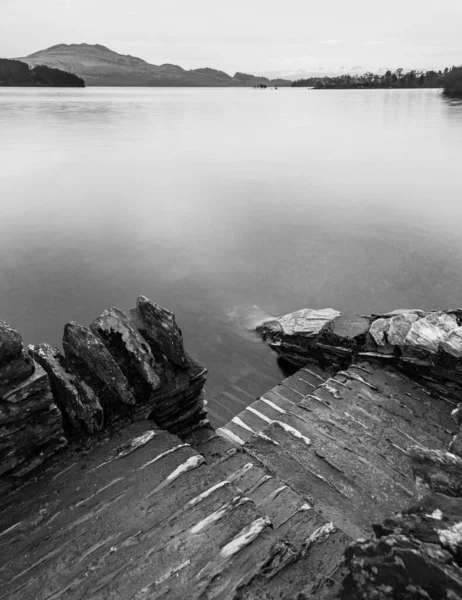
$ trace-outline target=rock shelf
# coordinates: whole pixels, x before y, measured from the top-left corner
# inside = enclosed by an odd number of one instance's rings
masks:
[[[342,315],[333,309],[305,310],[261,324],[260,332],[286,363],[291,362],[293,373],[215,432],[207,421],[203,400],[204,371],[185,351],[181,333],[172,314],[141,296],[130,317],[116,309],[107,310],[87,328],[73,323],[66,325],[64,354],[46,345],[34,346],[25,354],[19,335],[2,323],[5,341],[0,345],[0,373],[9,372],[11,380],[2,379],[1,417],[14,405],[13,424],[45,419],[51,451],[59,439],[70,444],[45,463],[40,477],[30,477],[23,487],[5,494],[0,515],[0,600],[114,599],[279,600],[375,599],[429,600],[462,598],[462,467],[461,444],[462,408],[459,391],[459,345],[460,311],[429,312],[408,310],[367,317]],[[6,455],[6,479],[21,469],[34,469],[34,442],[23,451]],[[73,449],[73,438],[92,440],[81,457]],[[43,413],[28,411],[36,398]],[[107,427],[129,423],[110,436]]]

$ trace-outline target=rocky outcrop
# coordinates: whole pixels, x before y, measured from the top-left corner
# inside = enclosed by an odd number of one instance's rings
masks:
[[[454,454],[440,449],[429,449],[421,445],[410,447],[406,452],[411,461],[412,472],[415,479],[417,504],[374,526],[376,539],[358,540],[349,546],[345,553],[347,574],[344,578],[339,596],[343,600],[383,600],[387,599],[408,600],[433,600],[462,598],[462,459]],[[451,413],[456,423],[460,427],[460,406]],[[452,450],[456,436],[450,446]]]
[[[0,493],[8,489],[22,476],[27,474],[40,464],[48,457],[67,444],[63,431],[61,414],[54,402],[48,378],[44,370],[24,352],[22,339],[19,333],[5,323],[0,321]]]
[[[29,351],[34,358],[43,368],[47,372],[55,401],[60,409],[63,416],[63,424],[68,435],[72,437],[95,434],[103,429],[103,409],[96,393],[89,385],[70,370],[70,368],[61,352],[47,344],[41,344],[34,346],[29,346]]]
[[[462,395],[462,311],[424,311],[416,309],[399,309],[386,314],[367,316],[343,315],[332,309],[304,309],[294,313],[267,321],[257,327],[258,331],[281,356],[285,361],[299,367],[309,362],[316,362],[328,370],[335,372],[358,360],[368,360],[384,365],[393,365],[424,384],[429,391],[457,403]]]
[[[137,325],[144,335],[154,348],[154,351],[159,351],[167,357],[173,364],[184,368],[188,366],[188,362],[185,353],[183,339],[181,330],[177,326],[174,314],[151,301],[144,296],[140,296],[137,301],[135,309],[132,309],[132,314],[136,321]]]
[[[350,545],[345,554],[348,573],[343,582],[343,588],[339,598],[343,600],[427,600],[456,599],[462,597],[462,505],[459,497],[458,502],[435,496],[376,527],[377,540],[360,540]]]
[[[107,310],[88,327],[72,322],[66,324],[63,339],[63,352],[46,344],[30,345],[28,354],[24,352],[21,335],[0,320],[0,450],[0,474],[25,474],[67,443],[67,439],[80,438],[97,434],[110,424],[121,419],[136,420],[151,417],[159,427],[183,436],[201,425],[208,424],[203,388],[206,381],[206,370],[194,361],[185,351],[181,332],[172,313],[142,296],[137,300],[136,321],[115,307]]]

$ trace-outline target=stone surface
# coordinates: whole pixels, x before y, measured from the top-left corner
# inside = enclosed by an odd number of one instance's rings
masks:
[[[418,320],[418,316],[413,313],[405,313],[392,317],[389,321],[389,326],[386,335],[388,343],[397,346],[402,346],[405,342],[406,337],[411,329],[414,322]]]
[[[103,407],[105,423],[118,415],[130,413],[127,407],[135,406],[135,399],[131,391],[129,383],[105,346],[99,338],[94,335],[90,329],[74,322],[66,323],[64,333],[63,344],[66,360],[76,374],[95,391]]]
[[[11,358],[0,366],[2,380],[0,386],[0,495],[15,486],[19,478],[28,474],[67,443],[63,431],[61,414],[54,403],[48,378],[44,370],[23,352],[22,340],[17,332],[1,325],[0,338],[4,340],[3,349],[8,348],[8,352],[4,352],[2,356]]]
[[[370,328],[369,332],[378,346],[384,346],[388,343],[384,335],[387,333],[390,326],[390,319],[379,318],[373,322]]]
[[[425,350],[433,354],[437,352],[441,343],[446,341],[452,331],[458,328],[457,320],[454,316],[443,313],[432,313],[425,317],[415,321],[405,339],[405,344],[420,349]]]
[[[264,334],[266,332],[271,333],[275,332],[279,333],[283,336],[294,336],[313,337],[319,334],[322,330],[326,326],[337,317],[339,317],[341,313],[333,309],[321,309],[319,310],[306,308],[266,322],[258,326],[257,330]]]
[[[174,314],[168,310],[153,302],[144,296],[140,296],[137,300],[136,307],[136,323],[138,327],[149,341],[155,345],[171,362],[180,367],[187,368],[188,361],[185,353],[183,339],[181,331],[177,325]]]
[[[96,393],[84,381],[68,370],[64,358],[58,349],[54,348],[47,344],[42,344],[34,346],[29,346],[29,350],[35,359],[48,374],[54,398],[63,415],[66,432],[71,436],[93,434],[101,430],[103,426],[103,410]]]
[[[138,401],[146,402],[146,396],[160,386],[160,379],[155,370],[155,360],[148,345],[141,335],[132,325],[129,319],[123,312],[116,308],[108,309],[90,325],[90,329],[101,339],[116,361],[120,368],[135,390]]]
[[[340,596],[343,600],[364,599],[433,600],[462,598],[462,498],[454,499],[439,495],[432,495],[422,503],[385,520],[382,524],[375,526],[377,538],[366,541],[360,540],[352,544],[346,551],[346,565],[348,572],[344,579]]]
[[[24,490],[21,503],[16,495],[7,498],[8,513],[0,513],[0,580],[3,594],[10,600],[41,600],[63,597],[73,600],[90,597],[94,600],[113,599],[181,598],[226,600],[260,598],[271,600],[293,597],[292,593],[316,594],[328,577],[331,582],[349,538],[307,505],[306,499],[267,471],[251,457],[228,446],[213,457],[209,451],[201,454],[187,443],[163,431],[150,428],[150,423],[137,423],[101,446],[96,445],[85,457],[76,460],[70,451],[65,462],[56,464],[51,468],[48,481],[33,482]]]
[[[410,448],[408,452],[411,458],[413,471],[417,484],[418,497],[422,498],[431,493],[441,493],[453,497],[462,496],[462,458],[448,452],[415,446]]]
[[[0,319],[0,365],[15,359],[19,357],[23,349],[23,344],[21,336],[19,333],[5,322]]]
[[[19,357],[7,362],[0,366],[0,396],[6,393],[33,373],[34,367],[32,359],[22,351]]]
[[[337,322],[341,324],[344,317],[338,317],[325,327],[320,326],[315,334],[306,336],[296,335],[294,327],[289,327],[284,334],[280,322],[286,320],[291,324],[296,324],[298,319],[293,316],[304,312],[294,313],[267,323],[258,329],[261,335],[283,359],[295,366],[300,367],[310,362],[317,364],[328,371],[333,372],[347,368],[354,361],[364,359],[400,369],[423,385],[429,392],[445,399],[453,404],[457,404],[462,396],[462,344],[461,327],[458,322],[462,320],[462,311],[439,311],[426,312],[415,309],[403,309],[380,315],[373,315],[368,320],[371,324],[366,335],[361,333],[352,340],[349,331],[336,327]]]

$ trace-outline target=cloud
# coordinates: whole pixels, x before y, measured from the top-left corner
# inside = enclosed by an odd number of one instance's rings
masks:
[[[326,40],[322,40],[318,42],[319,44],[324,45],[337,45],[342,43],[342,40],[333,39],[333,40],[328,39]]]
[[[382,40],[378,40],[376,41],[366,41],[361,44],[361,45],[366,47],[377,46],[384,44],[384,41]]]

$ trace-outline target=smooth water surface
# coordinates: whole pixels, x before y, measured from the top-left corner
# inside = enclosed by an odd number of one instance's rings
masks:
[[[128,309],[141,292],[175,312],[190,351],[210,370],[208,395],[215,422],[227,420],[242,408],[237,400],[248,402],[280,380],[275,355],[243,326],[254,313],[279,314],[305,307],[330,307],[357,313],[379,312],[402,307],[441,308],[462,306],[462,185],[462,104],[445,100],[437,90],[308,90],[91,88],[74,90],[0,88],[0,317],[19,329],[28,343],[46,341],[59,345],[66,320],[88,324],[109,305]]]

